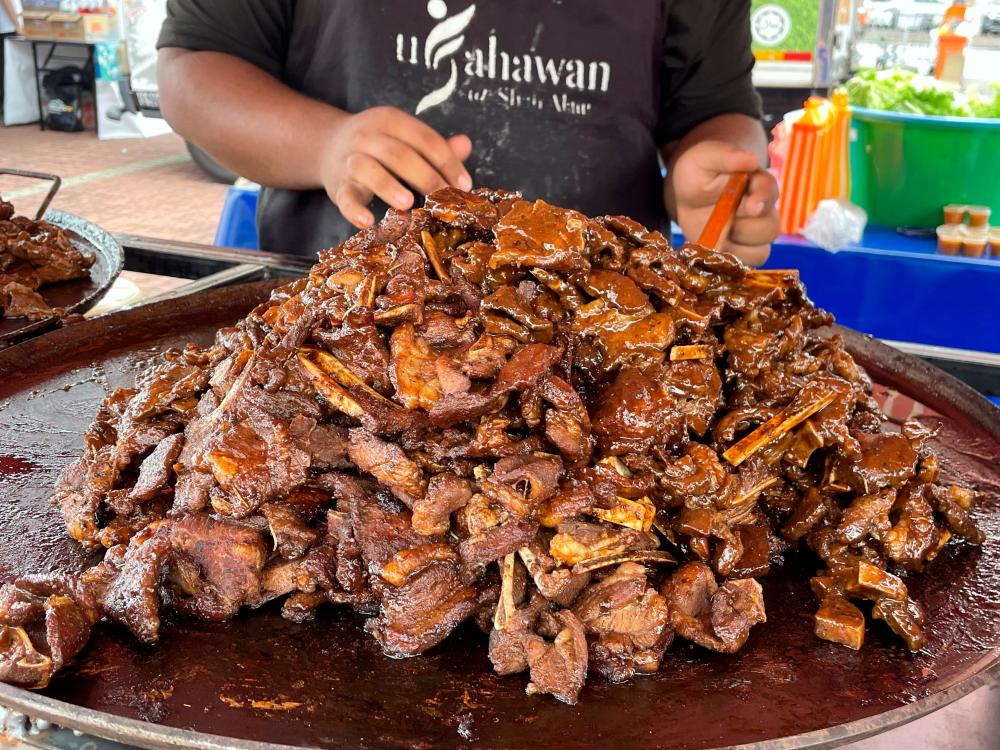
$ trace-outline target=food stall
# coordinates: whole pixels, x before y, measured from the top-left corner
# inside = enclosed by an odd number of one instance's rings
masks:
[[[313,260],[259,251],[241,226],[256,213],[256,191],[233,191],[215,248],[113,233],[59,208],[58,177],[45,204],[31,217],[0,201],[5,306],[17,314],[0,336],[0,731],[31,746],[109,748],[471,747],[826,748],[853,742],[868,750],[908,745],[901,726],[925,717],[920,736],[941,735],[950,715],[985,727],[990,686],[1000,674],[1000,556],[995,537],[1000,506],[1000,411],[990,405],[1000,365],[995,327],[968,324],[991,320],[999,277],[979,192],[948,194],[933,217],[914,199],[902,219],[880,202],[903,167],[918,167],[906,119],[853,108],[846,93],[808,100],[777,148],[786,229],[763,268],[751,268],[720,250],[752,177],[733,172],[698,237],[666,237],[622,216],[593,217],[500,189],[441,189]],[[753,4],[756,32],[793,63],[803,40],[781,51],[782,22],[833,23],[839,16],[780,2]],[[92,307],[122,268],[181,281],[159,295],[116,311]],[[444,3],[427,4],[433,19],[445,18]],[[858,204],[871,220],[860,234]]]

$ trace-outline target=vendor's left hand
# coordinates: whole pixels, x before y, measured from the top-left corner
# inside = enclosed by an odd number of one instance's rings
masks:
[[[721,249],[732,253],[748,264],[759,265],[765,262],[770,252],[770,243],[779,235],[779,219],[777,209],[778,185],[773,176],[761,168],[758,157],[733,145],[717,141],[703,141],[691,146],[678,156],[668,177],[677,209],[675,218],[687,239],[694,240],[700,235],[730,175],[734,172],[745,171],[751,174],[747,192],[738,209],[734,220],[723,242]]]

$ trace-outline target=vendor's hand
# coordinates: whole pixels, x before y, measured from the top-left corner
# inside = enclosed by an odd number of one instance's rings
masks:
[[[338,124],[321,157],[321,172],[324,188],[345,218],[358,228],[372,226],[375,218],[366,207],[375,195],[392,207],[402,210],[412,208],[415,200],[412,189],[423,195],[449,185],[465,190],[472,188],[472,180],[462,164],[471,153],[472,143],[466,135],[456,135],[447,139],[415,117],[393,107],[376,107],[359,113],[345,116]]]
[[[738,208],[735,218],[723,242],[721,249],[734,254],[746,263],[759,266],[768,258],[771,243],[779,234],[779,219],[777,209],[778,185],[773,176],[760,168],[758,157],[733,145],[716,141],[703,141],[692,146],[679,155],[668,177],[670,183],[666,188],[672,191],[677,214],[676,219],[686,238],[693,240],[699,236],[731,173],[739,171],[749,172],[751,176],[746,194]]]

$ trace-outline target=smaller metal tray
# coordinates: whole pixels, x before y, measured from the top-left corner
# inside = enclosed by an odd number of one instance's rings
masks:
[[[124,253],[121,245],[113,235],[98,226],[75,215],[58,210],[49,210],[44,217],[45,221],[63,230],[74,246],[81,250],[94,255],[96,259],[88,278],[62,282],[42,287],[39,292],[50,306],[64,308],[67,314],[82,313],[93,307],[110,288],[122,269],[124,261]],[[37,321],[29,321],[22,318],[0,319],[0,348],[11,345],[31,335],[53,327],[60,321],[58,316]]]

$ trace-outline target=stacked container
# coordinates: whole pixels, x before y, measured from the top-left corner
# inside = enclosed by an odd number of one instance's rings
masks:
[[[983,257],[989,253],[992,245],[992,252],[995,257],[1000,257],[1000,232],[990,227],[989,222],[991,210],[988,206],[969,206],[958,204],[949,204],[943,208],[945,223],[937,228],[938,250],[942,254],[955,255],[960,251],[965,255],[971,257]]]

